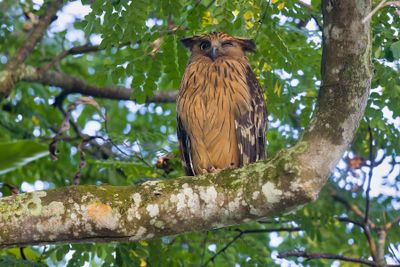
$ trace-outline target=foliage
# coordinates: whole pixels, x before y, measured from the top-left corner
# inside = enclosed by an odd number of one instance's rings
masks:
[[[16,85],[11,96],[0,103],[0,196],[10,195],[15,187],[22,191],[71,185],[79,167],[83,150],[86,163],[81,175],[81,184],[106,184],[120,185],[137,183],[152,179],[167,179],[184,175],[179,163],[175,129],[175,105],[170,103],[144,103],[156,90],[167,91],[177,90],[188,59],[188,53],[179,42],[181,37],[213,31],[223,31],[235,35],[254,38],[258,52],[248,56],[264,90],[269,112],[268,155],[272,156],[283,148],[293,145],[309,123],[320,85],[321,29],[320,1],[314,0],[310,6],[292,0],[252,1],[235,0],[181,1],[162,0],[158,1],[96,1],[81,0],[91,11],[85,16],[71,15],[80,2],[68,2],[56,21],[26,61],[27,66],[43,67],[64,50],[86,44],[99,46],[99,51],[64,57],[52,69],[74,76],[99,87],[118,85],[133,88],[132,101],[95,99],[102,111],[81,104],[72,111],[72,124],[58,144],[58,160],[53,162],[47,157],[46,148],[56,134],[64,118],[64,109],[77,99],[79,95],[70,95],[59,105],[58,99],[61,89],[35,83],[21,82]],[[400,176],[400,130],[400,77],[399,72],[400,46],[398,32],[400,20],[395,7],[385,7],[372,18],[374,79],[365,117],[353,143],[333,174],[327,187],[316,202],[282,218],[202,233],[192,233],[179,236],[126,244],[65,245],[27,248],[25,254],[29,261],[23,260],[21,254],[11,250],[0,251],[0,266],[37,266],[50,265],[83,266],[85,262],[93,266],[202,266],[238,234],[237,227],[241,230],[287,227],[300,227],[303,231],[248,234],[244,234],[218,255],[210,266],[270,266],[288,262],[277,259],[277,252],[300,250],[343,254],[357,258],[368,258],[370,254],[363,231],[355,224],[339,222],[338,217],[360,218],[339,201],[333,201],[332,192],[336,192],[349,202],[365,210],[367,182],[371,159],[376,162],[369,216],[378,224],[386,223],[399,216]],[[3,65],[15,54],[34,22],[29,16],[38,17],[45,11],[45,6],[33,1],[20,1],[2,0],[0,4],[0,61]],[[400,252],[400,232],[398,222],[389,233],[385,253],[389,262],[395,262]],[[295,259],[298,265],[324,266],[332,264],[332,260],[316,260],[311,263]],[[83,145],[85,134],[98,137]],[[168,168],[160,168],[159,160],[166,162]],[[372,136],[374,150],[370,159]],[[106,115],[105,121],[100,112]]]

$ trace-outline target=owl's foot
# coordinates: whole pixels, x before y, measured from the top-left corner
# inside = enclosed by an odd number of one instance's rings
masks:
[[[216,168],[213,166],[212,166],[208,168],[208,173],[217,173],[221,171],[222,171],[222,169]]]

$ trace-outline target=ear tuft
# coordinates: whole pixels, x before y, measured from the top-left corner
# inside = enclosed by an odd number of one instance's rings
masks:
[[[256,46],[255,42],[251,39],[241,38],[237,38],[238,41],[242,48],[245,52],[255,52],[256,48]]]
[[[193,37],[188,37],[190,38],[184,38],[180,40],[183,45],[187,48],[190,49],[192,48],[196,41]]]

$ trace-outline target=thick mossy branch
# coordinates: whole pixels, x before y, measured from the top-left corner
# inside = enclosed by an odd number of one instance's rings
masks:
[[[371,0],[349,1],[344,0],[338,1],[323,0],[322,5],[322,10],[324,22],[323,31],[323,47],[321,65],[322,82],[314,115],[302,139],[309,144],[307,152],[302,155],[300,159],[306,166],[303,171],[308,172],[315,190],[318,191],[324,185],[329,174],[353,139],[365,109],[369,93],[372,75],[371,54],[371,39],[369,23],[363,23],[362,19],[371,11]]]
[[[371,40],[368,23],[363,24],[362,20],[371,10],[371,0],[361,0],[353,1],[341,0],[335,1],[323,0],[324,32],[322,67],[322,84],[315,113],[310,124],[302,138],[295,147],[279,152],[272,160],[256,163],[237,170],[226,170],[218,174],[212,174],[195,177],[183,177],[173,180],[148,182],[138,186],[124,187],[100,186],[77,186],[24,194],[0,199],[0,248],[48,243],[147,239],[159,236],[171,235],[191,231],[206,230],[278,215],[296,208],[316,198],[330,172],[352,140],[362,118],[366,104],[371,80]]]
[[[174,180],[151,181],[137,186],[116,187],[112,186],[75,186],[35,192],[3,198],[0,202],[0,248],[15,246],[60,242],[82,242],[96,240],[102,241],[111,240],[136,240],[176,234],[184,232],[211,229],[277,215],[310,201],[309,195],[315,196],[315,194],[306,192],[299,181],[300,167],[295,165],[295,158],[304,148],[305,144],[282,152],[276,157],[268,162],[259,162],[240,169],[224,171],[218,174],[211,174],[194,177],[184,177]]]

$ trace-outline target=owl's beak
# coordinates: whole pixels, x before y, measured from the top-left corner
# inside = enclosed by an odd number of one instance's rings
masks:
[[[216,47],[212,47],[211,53],[210,56],[213,61],[218,57],[218,48]]]

